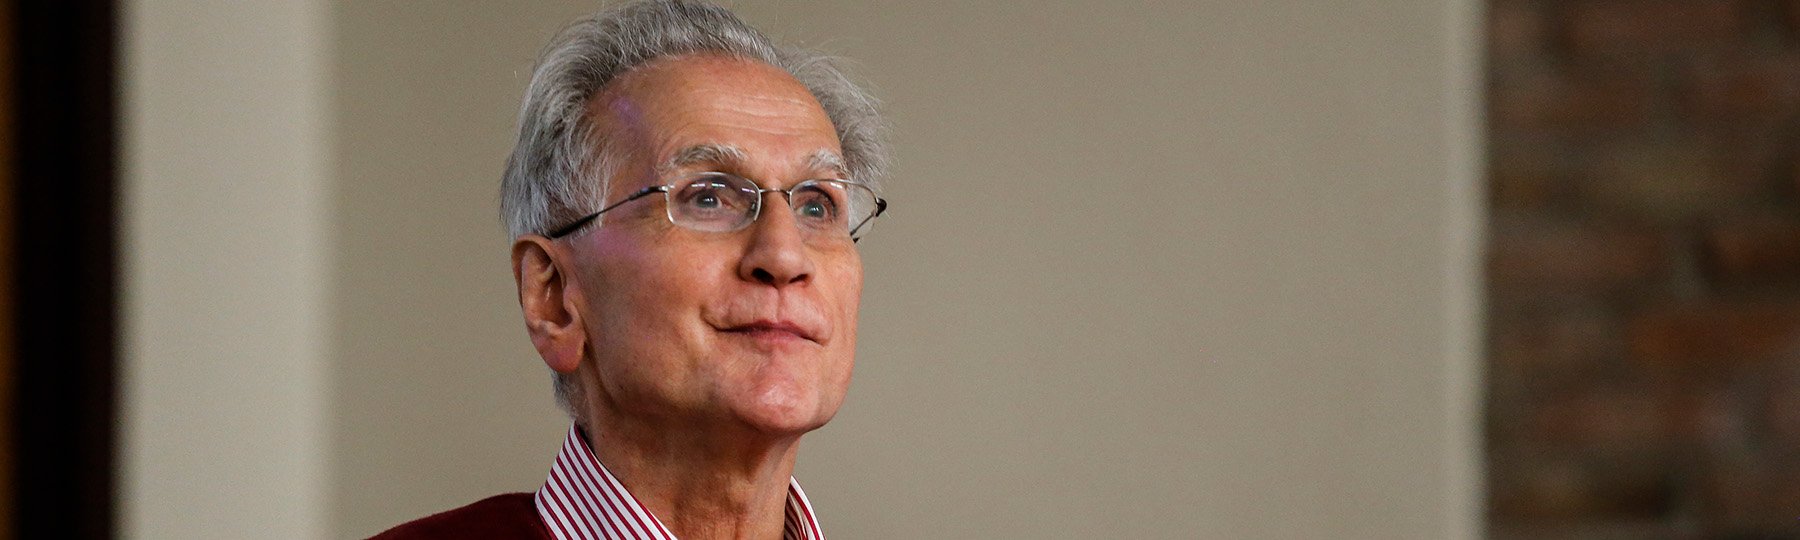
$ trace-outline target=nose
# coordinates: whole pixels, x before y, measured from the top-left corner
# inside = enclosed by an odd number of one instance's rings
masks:
[[[813,261],[787,199],[779,192],[765,193],[759,218],[751,225],[749,235],[750,239],[740,263],[739,274],[742,279],[780,288],[808,282],[813,272]]]

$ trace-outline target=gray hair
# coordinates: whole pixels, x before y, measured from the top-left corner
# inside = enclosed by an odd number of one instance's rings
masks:
[[[541,234],[601,207],[614,171],[613,157],[588,116],[589,100],[622,74],[659,58],[698,53],[712,53],[759,61],[786,71],[810,91],[834,125],[850,177],[878,190],[889,160],[885,139],[885,124],[877,112],[875,99],[846,75],[831,57],[807,50],[781,46],[722,7],[701,0],[639,0],[615,6],[567,26],[545,48],[534,71],[520,114],[518,142],[509,158],[501,183],[501,216],[511,240],[526,234]],[[583,413],[571,402],[577,392],[573,377],[554,372],[557,403],[580,421]]]

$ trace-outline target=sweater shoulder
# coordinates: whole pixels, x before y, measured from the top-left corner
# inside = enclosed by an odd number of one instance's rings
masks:
[[[547,539],[551,538],[537,511],[532,493],[509,493],[486,498],[468,505],[401,524],[371,538],[378,540],[485,538],[502,539]]]

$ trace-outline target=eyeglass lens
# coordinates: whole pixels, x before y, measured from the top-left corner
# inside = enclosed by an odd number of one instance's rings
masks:
[[[706,173],[676,184],[668,192],[669,216],[674,223],[697,230],[720,232],[736,230],[747,225],[758,216],[764,191],[747,179],[723,173]],[[809,180],[796,185],[785,192],[796,223],[807,233],[842,237],[859,236],[862,231],[856,230],[872,218],[876,205],[874,193],[864,186],[835,180]]]

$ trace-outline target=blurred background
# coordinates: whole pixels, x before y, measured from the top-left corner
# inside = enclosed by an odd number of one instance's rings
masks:
[[[861,246],[867,272],[856,379],[839,417],[807,438],[797,473],[833,538],[1800,538],[1800,0],[1086,1],[1012,3],[738,0],[732,8],[775,37],[844,56],[885,101],[898,154],[886,195],[895,205]],[[121,1],[8,3],[0,11],[0,179],[0,405],[0,534],[16,538],[349,538],[499,493],[536,490],[567,426],[519,322],[496,205],[498,177],[514,136],[515,114],[538,49],[562,26],[601,2]]]
[[[1488,187],[1486,453],[1490,526],[1496,537],[1707,538],[1800,538],[1800,200],[1800,122],[1800,2],[1695,0],[1633,2],[1490,0],[1487,19]]]

